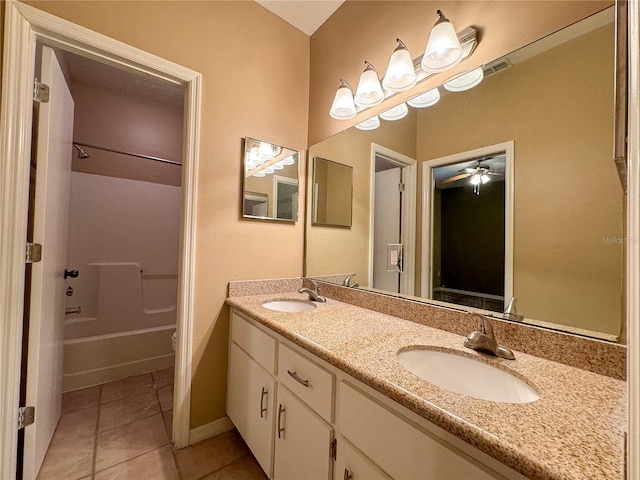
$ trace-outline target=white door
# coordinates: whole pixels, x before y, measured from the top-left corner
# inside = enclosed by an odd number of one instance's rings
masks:
[[[373,288],[396,293],[400,292],[400,273],[387,271],[387,244],[396,244],[401,243],[401,196],[400,187],[402,171],[400,167],[389,169],[375,173],[374,227]]]
[[[69,197],[72,151],[73,117],[74,104],[55,53],[49,47],[43,47],[41,81],[50,86],[50,99],[48,103],[40,103],[37,130],[37,150],[34,212],[34,242],[43,245],[42,262],[32,264],[32,273],[27,365],[26,404],[36,408],[35,423],[25,428],[23,479],[30,480],[36,478],[61,413],[61,402],[63,340],[65,301],[65,289],[64,272],[67,265],[68,230],[69,224]]]

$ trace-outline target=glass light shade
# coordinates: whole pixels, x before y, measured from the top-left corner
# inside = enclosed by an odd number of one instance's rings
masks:
[[[398,120],[403,118],[407,115],[408,111],[408,107],[407,107],[406,103],[402,103],[379,114],[379,117],[385,120],[389,121],[393,121]]]
[[[456,65],[461,61],[463,51],[453,26],[449,21],[443,21],[437,23],[432,30],[428,41],[422,61],[422,67],[424,71],[434,73],[446,71]]]
[[[484,184],[488,183],[491,179],[491,177],[490,176],[486,174],[482,174],[480,178],[481,178],[482,183]]]
[[[355,125],[355,127],[361,130],[373,130],[377,129],[380,125],[380,121],[378,116],[376,115],[360,123]]]
[[[285,167],[284,166],[281,161],[280,161],[276,163],[271,166],[276,170],[281,170]]]
[[[292,156],[288,156],[281,161],[283,165],[289,166],[294,164],[295,162],[295,161]]]
[[[373,66],[367,62],[365,62],[367,66],[361,75],[354,99],[355,104],[362,107],[370,107],[380,104],[384,98],[384,96],[377,73]]]
[[[251,176],[258,177],[264,177],[265,175],[264,171],[260,171],[255,173]]]
[[[249,158],[252,162],[256,163],[259,162],[258,151],[258,147],[254,145],[255,146],[251,147],[249,154]]]
[[[475,69],[459,76],[443,84],[444,88],[452,92],[460,92],[468,90],[478,85],[482,81],[484,76],[482,68],[479,67]]]
[[[265,168],[261,171],[264,172],[266,174],[270,174],[274,173],[275,169],[271,166]]]
[[[409,89],[415,85],[417,78],[411,55],[402,42],[398,39],[399,45],[393,53],[390,59],[383,81],[383,86],[387,91],[396,92],[400,92]]]
[[[481,177],[480,175],[476,173],[471,177],[470,182],[473,185],[479,185],[481,182]]]
[[[438,102],[440,98],[440,93],[437,87],[422,94],[412,98],[407,101],[409,105],[415,108],[423,108],[428,107],[434,105]]]
[[[267,160],[273,158],[274,154],[274,150],[273,145],[266,142],[260,142],[259,146],[258,147],[258,157],[263,160]]]
[[[346,120],[354,118],[357,113],[351,89],[346,82],[343,81],[342,85],[337,90],[330,112],[331,117],[338,120]]]

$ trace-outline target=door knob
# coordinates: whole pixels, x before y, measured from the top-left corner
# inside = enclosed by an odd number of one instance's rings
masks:
[[[78,270],[71,270],[65,269],[64,275],[64,279],[68,278],[69,277],[73,278],[77,278],[79,274]]]

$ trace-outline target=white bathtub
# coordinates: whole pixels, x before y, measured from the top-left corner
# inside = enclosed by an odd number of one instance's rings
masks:
[[[171,337],[176,328],[175,324],[138,330],[65,340],[64,347],[63,392],[70,391],[147,372],[174,366],[174,353],[171,347]]]

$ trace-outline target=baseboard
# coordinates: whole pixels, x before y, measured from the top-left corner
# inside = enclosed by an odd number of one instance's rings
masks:
[[[189,430],[189,446],[211,437],[221,434],[234,428],[234,426],[229,417],[226,416],[220,419]]]

